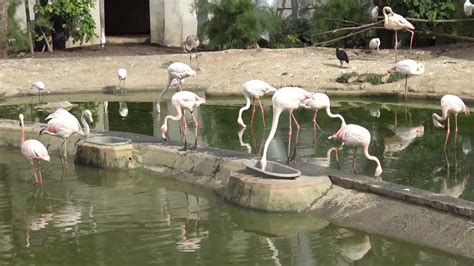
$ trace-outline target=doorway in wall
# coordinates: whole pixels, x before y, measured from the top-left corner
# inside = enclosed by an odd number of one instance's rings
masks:
[[[104,0],[105,32],[107,38],[107,42],[114,43],[145,43],[150,41],[150,0],[136,0],[132,1],[126,0]]]

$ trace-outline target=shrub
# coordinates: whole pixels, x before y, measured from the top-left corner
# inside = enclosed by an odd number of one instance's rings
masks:
[[[213,18],[203,24],[203,31],[208,37],[210,41],[208,45],[212,48],[226,49],[227,48],[245,48],[256,43],[264,32],[267,31],[272,35],[278,28],[279,20],[275,12],[268,8],[262,7],[256,8],[256,5],[250,0],[223,0],[218,3],[209,3],[204,0],[199,0],[196,7],[199,12],[212,14]]]

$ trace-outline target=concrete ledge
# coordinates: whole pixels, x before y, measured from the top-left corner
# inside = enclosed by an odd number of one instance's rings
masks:
[[[270,179],[257,177],[246,174],[242,171],[238,172],[232,172],[228,182],[224,194],[224,198],[228,201],[235,204],[246,207],[266,211],[302,211],[310,207],[312,203],[322,196],[331,186],[331,182],[327,176],[320,176],[316,177],[302,176],[292,180],[280,179]]]
[[[363,176],[358,175],[349,177],[345,176],[328,175],[333,184],[343,187],[353,189],[360,191],[366,191],[385,196],[420,205],[428,206],[435,209],[472,218],[474,213],[474,203],[468,201],[434,193],[419,189],[383,181],[376,180]]]

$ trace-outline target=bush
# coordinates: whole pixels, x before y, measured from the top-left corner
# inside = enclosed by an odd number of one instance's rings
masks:
[[[95,5],[95,0],[37,0],[34,8],[39,17],[50,24],[46,26],[45,24],[42,25],[50,35],[51,31],[47,28],[54,28],[55,31],[64,30],[66,35],[67,40],[70,36],[74,42],[80,41],[81,45],[84,41],[89,42],[96,36],[94,32],[95,30],[95,23],[91,15],[90,11]]]
[[[15,17],[16,9],[24,2],[20,0],[10,0],[7,13],[8,13],[8,28],[7,39],[6,41],[8,53],[16,53],[23,52],[28,50],[28,40],[26,34],[20,27],[19,21]]]
[[[212,19],[203,24],[203,31],[208,37],[210,41],[208,45],[212,48],[224,49],[231,48],[247,48],[248,46],[255,45],[264,31],[268,31],[271,35],[278,30],[279,23],[279,19],[274,11],[268,8],[261,7],[257,8],[255,4],[250,0],[223,0],[216,4],[208,2],[204,0],[199,0],[196,6],[198,12],[208,13],[213,15]]]
[[[300,18],[296,19],[287,19],[282,21],[279,29],[272,37],[272,46],[277,48],[300,47],[305,46],[305,43],[300,39],[305,38],[311,40],[311,25],[309,20],[304,18]],[[308,42],[307,45],[311,45]]]

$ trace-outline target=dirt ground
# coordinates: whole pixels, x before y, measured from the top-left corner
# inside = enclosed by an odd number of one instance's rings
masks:
[[[341,74],[351,72],[384,74],[394,62],[394,50],[382,50],[378,52],[358,49],[346,49],[351,60],[345,68],[340,68],[333,48],[311,48],[237,50],[213,51],[199,52],[198,64],[193,57],[192,66],[198,72],[197,76],[186,80],[183,88],[187,90],[206,89],[206,96],[216,96],[239,95],[241,84],[250,79],[263,79],[277,87],[288,86],[299,86],[311,91],[324,91],[331,95],[404,95],[404,81],[379,85],[359,82],[350,84],[340,84],[335,81]],[[189,55],[178,49],[136,44],[134,45],[108,45],[102,49],[97,46],[60,51],[52,53],[37,53],[35,58],[24,56],[0,60],[0,94],[8,97],[36,93],[30,89],[32,83],[42,79],[50,93],[64,93],[94,91],[102,91],[106,88],[118,84],[117,71],[119,67],[124,67],[129,71],[125,86],[128,91],[139,90],[162,90],[167,83],[167,74],[166,69],[170,62],[179,61],[189,63]],[[472,80],[474,68],[474,44],[461,43],[453,45],[441,46],[424,49],[400,50],[398,59],[411,58],[425,63],[426,72],[422,75],[408,78],[409,97],[432,97],[437,98],[447,93],[456,94],[467,100],[474,100],[473,84]]]

